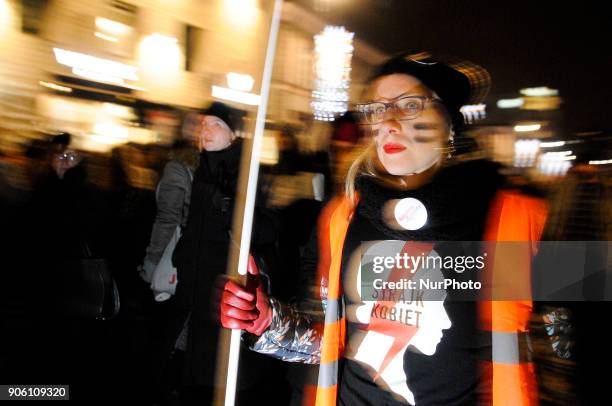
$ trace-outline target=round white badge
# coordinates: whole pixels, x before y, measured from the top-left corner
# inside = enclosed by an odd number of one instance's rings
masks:
[[[417,199],[413,198],[404,198],[399,201],[395,207],[394,211],[395,219],[401,227],[407,230],[417,230],[423,227],[427,221],[428,216],[427,211],[423,203]]]
[[[169,293],[165,292],[158,292],[154,297],[155,301],[160,302],[166,301],[166,300],[170,299],[171,295]]]

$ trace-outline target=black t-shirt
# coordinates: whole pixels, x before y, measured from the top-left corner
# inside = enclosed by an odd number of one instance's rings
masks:
[[[481,239],[488,206],[498,183],[489,182],[479,195],[471,194],[461,203],[455,189],[465,182],[448,187],[448,181],[457,179],[453,174],[443,173],[430,184],[419,190],[400,193],[369,184],[364,188],[369,194],[362,197],[348,230],[343,253],[342,277],[347,323],[347,345],[339,382],[339,405],[463,405],[476,404],[482,394],[481,388],[489,387],[480,367],[481,360],[490,359],[490,335],[478,330],[478,307],[476,302],[460,300],[462,292],[449,290],[444,301],[419,301],[418,295],[401,315],[396,310],[393,321],[403,321],[405,329],[400,334],[411,339],[403,344],[401,350],[393,349],[397,342],[376,325],[382,319],[390,320],[392,312],[381,308],[375,298],[371,300],[356,293],[356,273],[349,270],[355,262],[355,257],[363,254],[363,242],[390,240],[423,241],[448,241],[457,236],[464,241],[477,241]],[[379,219],[376,207],[387,198],[417,197],[428,210],[429,220],[422,229],[405,233],[389,230]],[[465,247],[468,252],[457,252],[458,244],[437,244],[433,247],[439,255],[475,254]],[[441,270],[442,276],[457,279],[458,274],[452,270]],[[374,191],[377,197],[373,200],[367,199]]]

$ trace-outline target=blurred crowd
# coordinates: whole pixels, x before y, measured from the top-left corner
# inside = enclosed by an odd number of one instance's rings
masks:
[[[118,146],[107,154],[78,150],[71,146],[71,133],[43,134],[29,143],[3,152],[0,156],[0,226],[6,261],[2,302],[3,345],[0,354],[3,382],[70,382],[73,399],[91,399],[93,393],[102,402],[116,397],[119,393],[138,403],[172,402],[172,381],[182,374],[160,360],[168,337],[168,318],[180,318],[170,302],[156,301],[148,279],[142,275],[149,259],[159,263],[161,252],[155,253],[154,241],[160,229],[159,220],[165,193],[160,181],[168,174],[169,162],[181,162],[189,167],[188,189],[199,166],[203,140],[186,133],[171,146],[130,143]],[[330,151],[306,152],[298,145],[298,126],[274,125],[278,157],[274,165],[262,165],[258,198],[272,221],[265,227],[271,235],[266,254],[275,293],[288,301],[310,294],[297,283],[300,255],[312,232],[323,203],[339,189],[340,174],[360,137],[359,128],[350,114],[326,129]],[[95,319],[72,310],[75,285],[66,279],[75,277],[75,263],[91,259],[102,260],[118,290],[119,310]],[[290,402],[291,392],[287,379],[299,382],[299,367],[286,379],[286,365],[259,355],[258,362],[286,383],[285,404]],[[207,349],[214,359],[216,350]],[[232,176],[238,180],[234,167]]]
[[[3,343],[0,349],[3,382],[46,382],[71,384],[71,398],[105,402],[120,397],[137,403],[160,404],[196,403],[210,394],[201,394],[202,383],[195,377],[190,392],[181,389],[188,357],[197,357],[176,340],[177,334],[203,334],[186,327],[197,314],[193,301],[182,311],[168,301],[158,301],[146,276],[148,260],[159,262],[169,234],[154,255],[155,229],[159,226],[162,195],[161,180],[168,175],[169,161],[182,162],[188,173],[185,189],[197,194],[196,185],[203,167],[200,154],[207,140],[201,135],[183,137],[170,146],[129,143],[117,147],[108,155],[72,149],[70,133],[42,136],[21,148],[4,151],[0,157],[0,225],[5,264],[3,273],[2,312]],[[258,204],[269,221],[263,230],[265,266],[274,296],[295,304],[308,311],[312,275],[300,274],[302,256],[324,203],[342,190],[344,176],[364,137],[351,112],[330,124],[326,150],[304,152],[297,135],[303,128],[287,125],[276,125],[277,163],[261,166]],[[509,177],[515,187],[550,199],[552,216],[547,232],[549,240],[610,240],[610,176],[602,167],[586,164],[574,166],[563,180],[537,184],[516,173]],[[599,317],[588,305],[563,306],[568,314],[574,314],[573,327],[565,327],[562,345],[579,349],[566,357],[557,357],[550,349],[550,334],[535,335],[543,389],[541,397],[552,404],[563,404],[569,394],[581,393],[589,397],[589,389],[599,381],[583,382],[575,378],[593,366],[598,347],[589,345],[596,336],[598,345],[607,346],[604,335],[594,333]],[[65,310],[70,263],[93,258],[103,260],[115,283],[120,305],[102,320],[79,317]],[[277,404],[300,404],[302,384],[317,371],[311,366],[284,363],[251,352],[245,364],[250,378],[242,381],[242,402],[253,396],[273,396]],[[182,256],[191,259],[201,250],[211,256],[220,254],[216,247],[193,237],[186,212],[176,223],[183,227]],[[263,370],[278,382],[272,395],[268,386],[256,386]],[[194,289],[199,284],[212,284],[214,280],[201,281],[184,279],[182,289]],[[541,314],[551,317],[544,305],[533,321],[543,331]],[[479,151],[473,143],[458,155],[468,157]],[[236,166],[223,176],[230,176],[235,189]],[[215,165],[211,149],[207,169]],[[174,320],[174,333],[168,332],[169,320]],[[181,195],[179,206],[191,199]],[[209,204],[216,206],[214,191]],[[185,247],[192,237],[194,246]],[[217,353],[208,349],[209,358]],[[218,204],[223,208],[224,194]]]

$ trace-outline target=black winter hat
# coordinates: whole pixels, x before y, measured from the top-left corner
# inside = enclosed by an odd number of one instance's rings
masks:
[[[56,145],[60,145],[64,147],[68,147],[71,142],[71,138],[72,138],[71,134],[66,132],[62,132],[62,133],[56,135],[51,138],[51,144]]]
[[[230,107],[223,103],[215,101],[211,103],[208,107],[200,111],[200,114],[214,116],[219,118],[225,122],[232,131],[240,130],[241,114],[234,108]]]
[[[416,77],[439,96],[450,114],[454,125],[459,126],[463,124],[463,118],[459,109],[465,104],[481,104],[490,89],[491,79],[487,70],[469,61],[452,58],[434,58],[428,53],[424,52],[416,54],[405,52],[393,56],[376,69],[370,80],[374,80],[380,77],[396,73],[403,73]]]

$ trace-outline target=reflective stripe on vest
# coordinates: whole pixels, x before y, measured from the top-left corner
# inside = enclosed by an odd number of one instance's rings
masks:
[[[328,246],[324,240],[319,246],[324,250],[326,265],[326,269],[319,268],[321,276],[327,274],[328,279],[327,302],[324,331],[322,342],[321,361],[315,402],[316,406],[332,406],[336,404],[337,391],[338,361],[343,351],[345,342],[345,320],[342,313],[341,291],[341,269],[342,251],[346,234],[350,221],[351,211],[348,200],[341,198],[333,199],[323,213],[323,221],[319,228],[319,239],[327,239]]]
[[[495,332],[492,332],[492,361],[495,363],[514,365],[527,362],[531,362],[532,358],[531,356],[532,350],[529,334],[525,332],[521,333]]]
[[[327,363],[321,363],[319,367],[318,385],[321,387],[331,387],[337,385],[338,369],[338,361],[334,361]]]
[[[480,310],[481,321],[484,328],[492,332],[492,405],[497,406],[513,406],[534,405],[538,403],[537,387],[534,366],[531,360],[531,350],[527,334],[532,305],[529,286],[526,282],[516,293],[516,300],[494,301],[481,303]],[[541,200],[527,197],[514,192],[499,192],[492,202],[485,232],[484,239],[488,241],[516,241],[533,242],[522,247],[522,252],[511,259],[513,268],[509,269],[504,260],[509,257],[496,249],[499,260],[492,269],[493,274],[489,276],[495,287],[498,283],[504,286],[515,277],[529,283],[531,279],[531,259],[537,250],[537,245],[543,229],[548,209]],[[506,247],[498,245],[503,251]]]

